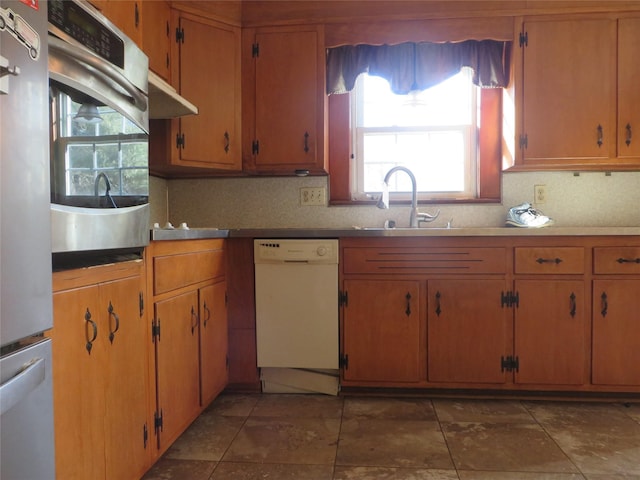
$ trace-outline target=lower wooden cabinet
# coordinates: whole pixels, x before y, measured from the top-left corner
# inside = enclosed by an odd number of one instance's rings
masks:
[[[381,280],[346,280],[344,287],[348,295],[344,309],[343,332],[343,359],[345,380],[380,382],[418,382],[424,375],[424,330],[421,320],[421,293],[420,282],[408,280],[387,281]]]
[[[615,393],[640,393],[640,321],[637,313],[640,309],[640,239],[636,237],[526,237],[426,237],[341,238],[341,286],[342,388],[396,387],[432,389]]]
[[[142,261],[54,273],[54,291],[53,367],[56,471],[58,479],[90,479],[140,478],[150,463],[148,408],[148,383],[147,356],[145,346],[148,333],[141,295],[144,290]]]
[[[593,282],[593,332],[592,367],[592,382],[599,385],[640,386],[640,279],[598,279]]]
[[[226,260],[223,239],[152,242],[147,250],[148,286],[153,304],[153,317],[150,330],[153,347],[150,351],[151,375],[156,397],[151,406],[154,412],[155,424],[155,458],[162,454],[225,387],[228,380],[228,348]]]
[[[428,381],[433,382],[450,382],[496,384],[504,384],[507,380],[507,374],[501,367],[500,359],[510,355],[512,350],[508,347],[510,338],[512,312],[503,306],[500,298],[508,289],[505,279],[458,279],[428,280]]]

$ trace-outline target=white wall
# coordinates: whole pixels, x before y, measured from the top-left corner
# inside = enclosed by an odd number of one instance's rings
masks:
[[[172,180],[152,179],[151,186],[152,222],[163,224],[168,220],[175,225],[185,222],[194,227],[241,228],[339,228],[355,226],[381,226],[387,218],[395,220],[398,226],[408,226],[409,206],[393,207],[389,210],[380,210],[372,206],[300,206],[299,189],[305,186],[327,186],[327,177],[292,177],[272,178],[223,178],[188,180]],[[431,225],[444,227],[449,219],[453,219],[453,226],[462,227],[489,226],[502,226],[506,212],[510,206],[533,200],[534,184],[547,185],[547,203],[536,206],[556,221],[558,226],[640,226],[640,172],[613,172],[609,177],[601,172],[580,173],[579,177],[570,172],[521,172],[503,174],[503,200],[501,204],[458,205],[422,205],[420,211],[433,212],[440,207],[442,215]]]

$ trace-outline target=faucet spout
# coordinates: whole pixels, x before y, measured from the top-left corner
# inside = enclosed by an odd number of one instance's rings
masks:
[[[433,215],[418,212],[417,201],[417,184],[415,176],[408,168],[401,166],[397,166],[390,169],[385,176],[383,182],[383,191],[380,199],[377,204],[378,208],[389,209],[389,200],[388,183],[391,176],[398,171],[403,171],[409,176],[412,184],[412,196],[410,218],[409,224],[411,228],[418,228],[420,222],[430,222],[436,219],[440,213],[439,210]]]
[[[105,195],[109,200],[113,208],[117,208],[115,202],[110,193],[111,187],[110,181],[107,176],[104,172],[100,172],[96,177],[94,184],[94,196],[99,197],[99,188],[100,180],[104,178],[105,188]]]

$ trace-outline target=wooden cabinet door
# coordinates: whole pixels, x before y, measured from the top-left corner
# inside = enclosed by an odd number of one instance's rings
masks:
[[[142,45],[141,12],[141,0],[103,0],[97,2],[97,6],[101,9],[103,14],[132,40],[138,45]]]
[[[615,154],[616,137],[615,120],[615,102],[616,96],[615,73],[616,52],[615,39],[615,22],[608,19],[594,18],[584,19],[526,21],[523,27],[528,39],[523,49],[523,82],[522,133],[526,139],[526,145],[522,149],[522,164],[539,167],[548,165],[565,166],[605,162]]]
[[[507,290],[505,280],[485,280],[458,279],[454,280],[429,280],[428,285],[428,312],[427,316],[428,328],[428,381],[433,382],[497,383],[506,383],[506,373],[501,370],[501,356],[507,356],[510,350],[509,345],[512,312],[501,306],[501,294]]]
[[[638,52],[640,52],[640,18],[620,18],[618,22],[618,157],[627,158],[640,158],[640,108],[637,107],[640,103],[640,62],[638,62]]]
[[[256,34],[254,47],[255,67],[255,135],[252,162],[247,168],[262,173],[286,173],[292,175],[298,170],[308,170],[312,173],[324,172],[324,121],[326,96],[324,92],[324,50],[318,29],[314,26],[303,29],[285,29],[262,31]]]
[[[183,141],[178,150],[177,165],[240,171],[241,167],[240,86],[240,30],[236,27],[215,22],[180,12],[178,19],[179,28],[183,35],[182,39],[177,43],[179,62],[174,62],[172,77],[178,79],[178,88],[182,96],[198,106],[199,114],[186,116],[174,121],[179,123],[179,134]]]
[[[200,289],[200,350],[201,354],[200,369],[201,395],[201,406],[206,407],[226,386],[228,379],[227,359],[228,339],[226,296],[226,282],[223,281]]]
[[[106,469],[106,478],[140,478],[146,471],[148,455],[144,435],[147,416],[147,353],[145,349],[148,339],[148,329],[140,307],[141,278],[137,276],[100,284],[100,314],[104,319],[108,367],[102,373],[105,377],[105,429],[106,447],[105,451]]]
[[[639,318],[640,304],[640,280],[635,279],[593,280],[593,327],[592,368],[592,383],[600,385],[615,385],[636,386],[640,385],[640,322]]]
[[[584,281],[576,280],[516,280],[515,287],[519,300],[515,309],[514,346],[515,354],[519,361],[519,367],[515,375],[515,383],[526,384],[569,385],[583,385],[586,381],[586,367],[588,343],[588,324],[586,326]]]
[[[343,355],[348,356],[348,364],[343,370],[344,380],[386,382],[418,382],[424,371],[421,345],[424,345],[424,335],[421,327],[420,290],[420,282],[412,280],[345,280],[344,288],[348,296],[348,302],[343,311]]]
[[[156,346],[158,414],[162,416],[163,424],[160,435],[160,446],[162,451],[175,440],[178,436],[198,414],[200,402],[199,395],[199,349],[198,326],[198,292],[192,291],[155,303],[155,319],[160,328],[160,334],[155,337]]]
[[[170,53],[172,36],[170,25],[171,11],[169,2],[164,0],[143,0],[141,4],[143,25],[142,28],[142,47],[149,60],[149,68],[171,85]]]
[[[54,325],[53,334],[53,377],[56,471],[57,478],[84,480],[105,478],[105,442],[104,421],[105,407],[104,382],[107,369],[106,350],[108,342],[108,328],[100,316],[97,285],[54,293],[53,298]]]

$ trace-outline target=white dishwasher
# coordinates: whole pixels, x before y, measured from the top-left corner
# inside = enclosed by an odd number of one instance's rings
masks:
[[[337,394],[339,365],[338,274],[338,239],[255,239],[254,245],[256,321],[257,363],[260,370],[263,391],[269,393],[318,393]]]

